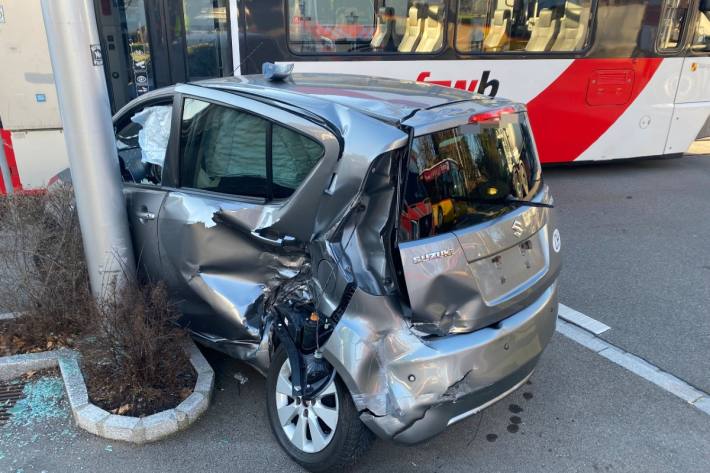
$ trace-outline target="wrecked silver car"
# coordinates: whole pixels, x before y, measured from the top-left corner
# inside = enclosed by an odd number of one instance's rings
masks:
[[[181,304],[182,322],[199,341],[251,364],[267,377],[266,406],[271,427],[280,445],[294,460],[312,471],[330,471],[354,462],[374,436],[407,444],[420,443],[511,393],[528,379],[554,331],[557,315],[556,280],[560,267],[560,241],[548,189],[544,183],[524,107],[515,103],[428,84],[357,76],[298,74],[274,82],[259,76],[217,79],[149,92],[122,109],[115,117],[116,136],[135,248],[143,270],[153,280],[164,280]]]

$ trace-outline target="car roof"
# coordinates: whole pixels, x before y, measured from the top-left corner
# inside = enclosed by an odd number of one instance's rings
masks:
[[[485,109],[493,106],[498,102],[485,96],[457,89],[419,82],[367,76],[338,74],[304,73],[297,73],[282,81],[269,81],[261,75],[251,75],[210,79],[190,84],[221,90],[260,96],[312,111],[324,102],[334,103],[387,122],[400,122],[411,116],[418,110],[436,108],[465,101],[473,101]]]

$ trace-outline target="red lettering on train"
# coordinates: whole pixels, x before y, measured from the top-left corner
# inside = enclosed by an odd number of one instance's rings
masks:
[[[419,74],[416,79],[417,82],[421,82],[439,85],[447,87],[453,87],[459,89],[482,94],[486,94],[493,97],[497,94],[500,84],[497,79],[490,79],[490,71],[487,70],[483,72],[480,80],[475,79],[468,81],[464,79],[454,80],[427,80],[431,75],[431,71],[424,71]]]

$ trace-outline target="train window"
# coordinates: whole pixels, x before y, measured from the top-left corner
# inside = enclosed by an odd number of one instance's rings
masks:
[[[329,54],[340,53],[353,54],[374,52],[389,53],[433,53],[442,49],[445,42],[445,28],[446,8],[443,0],[416,1],[408,0],[381,0],[377,2],[373,0],[288,0],[289,32],[288,36],[290,49],[296,53],[312,53]]]
[[[659,27],[658,40],[658,50],[663,51],[668,51],[677,49],[682,46],[683,37],[689,12],[689,0],[666,0],[663,10],[662,16]]]
[[[699,11],[694,38],[692,46],[692,50],[696,52],[710,52],[710,0],[701,0],[699,6]]]
[[[481,52],[488,53],[513,52],[554,52],[577,51],[584,49],[587,40],[591,15],[591,0],[495,0],[459,0],[456,36],[456,49],[462,52]]]

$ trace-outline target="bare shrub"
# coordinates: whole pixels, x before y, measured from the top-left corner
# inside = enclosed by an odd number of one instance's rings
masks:
[[[99,305],[91,294],[80,229],[71,187],[62,187],[48,193],[24,194],[0,197],[0,312],[22,312],[22,317],[0,323],[0,355],[36,351],[77,344],[81,352],[87,384],[92,401],[105,408],[126,415],[143,415],[175,406],[192,391],[196,377],[183,346],[188,334],[174,325],[178,315],[163,284],[147,284],[141,287],[131,282],[122,288],[110,287]]]
[[[174,324],[179,314],[169,298],[165,285],[159,283],[140,286],[131,283],[120,289],[114,289],[99,308],[92,336],[82,343],[83,365],[91,400],[103,408],[125,415],[146,415],[175,406],[191,393],[196,379],[195,373],[183,348],[188,336],[185,330],[179,328]]]
[[[17,194],[0,198],[0,280],[0,311],[23,313],[22,317],[1,326],[6,351],[29,351],[69,344],[80,334],[92,315],[92,304],[80,230],[71,187],[61,187],[49,193]]]

